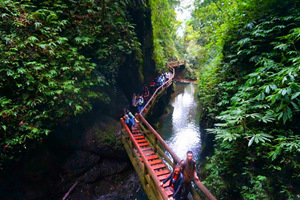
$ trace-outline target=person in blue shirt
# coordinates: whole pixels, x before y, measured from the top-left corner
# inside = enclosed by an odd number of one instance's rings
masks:
[[[127,109],[124,109],[124,118],[125,122],[128,127],[130,131],[132,131],[132,127],[136,126],[135,125],[135,118],[133,114]]]
[[[140,113],[143,108],[144,104],[144,100],[142,96],[140,95],[138,95],[136,104],[138,108],[138,112]]]

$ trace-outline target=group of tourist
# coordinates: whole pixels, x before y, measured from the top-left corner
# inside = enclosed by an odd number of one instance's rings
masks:
[[[161,188],[169,179],[170,181],[168,186],[170,186],[173,192],[173,194],[171,198],[168,199],[171,200],[186,200],[188,199],[188,195],[191,191],[192,193],[192,188],[191,181],[195,179],[199,181],[199,179],[196,172],[196,163],[194,159],[193,158],[193,153],[192,151],[188,151],[186,155],[186,159],[181,161],[180,164],[176,164],[174,168],[172,173],[160,184]]]
[[[169,72],[164,72],[166,73],[162,73],[159,77],[158,75],[157,81],[159,86],[163,85],[165,82],[169,80],[170,76]]]
[[[164,83],[170,79],[170,73],[168,72],[164,72],[166,73],[163,73],[155,78],[154,80],[150,82],[150,92],[153,93],[157,87],[159,87],[164,84]]]
[[[133,108],[136,108],[137,107],[139,113],[140,113],[144,106],[145,101],[143,96],[139,94],[135,95],[137,94],[133,93],[132,100],[132,104]]]
[[[148,85],[144,85],[142,88],[142,95],[133,93],[132,100],[132,107],[135,108],[136,106],[138,110],[136,110],[140,113],[147,102],[149,100],[150,96],[150,92],[148,87],[146,86]]]
[[[156,81],[154,81],[150,82],[150,86],[151,92],[149,89],[147,85],[145,83],[141,90],[141,94],[139,93],[133,93],[132,98],[132,102],[131,104],[133,112],[135,113],[137,112],[142,114],[140,115],[143,115],[142,110],[150,98],[150,92],[153,93],[157,87],[161,86],[162,85],[167,81],[169,80],[170,76],[169,72],[164,72],[166,73],[163,73],[157,77]],[[124,109],[124,115],[125,121],[131,132],[133,127],[135,126],[135,122],[136,120],[134,116],[129,110],[130,109]],[[137,111],[136,109],[137,107]]]
[[[169,185],[173,191],[173,196],[168,200],[187,200],[188,195],[192,190],[191,181],[195,179],[199,181],[196,171],[196,163],[193,159],[193,151],[188,151],[186,155],[186,159],[181,161],[180,163],[175,165],[172,173],[162,182],[161,182],[160,186],[162,186],[170,179]],[[137,108],[137,111],[142,114],[141,112],[143,108],[149,99],[150,97],[150,92],[148,86],[144,85],[141,91],[142,94],[133,93],[132,98],[132,107],[136,112],[135,108]],[[170,73],[166,72],[157,77],[156,81],[150,82],[150,88],[152,94],[156,88],[164,84],[170,77]],[[124,116],[125,122],[128,127],[131,132],[132,129],[138,121],[135,117],[130,111],[129,109],[124,109]]]
[[[142,114],[140,115],[144,115],[141,112],[143,108],[149,99],[150,97],[150,93],[149,89],[146,84],[142,87],[142,95],[134,93],[133,92],[132,99],[132,108],[134,111],[134,113],[138,112]],[[137,120],[133,114],[131,113],[129,109],[124,109],[124,116],[125,122],[131,132],[132,130],[132,129],[135,125],[137,121]],[[136,107],[137,109],[137,110],[135,109]]]

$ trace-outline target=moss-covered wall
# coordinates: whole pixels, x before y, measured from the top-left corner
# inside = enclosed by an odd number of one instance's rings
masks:
[[[153,35],[151,21],[151,10],[148,2],[146,7],[140,3],[136,3],[136,5],[128,7],[131,19],[134,24],[136,24],[135,29],[138,39],[141,45],[143,55],[137,61],[134,57],[134,55],[127,57],[125,64],[121,66],[118,75],[117,84],[119,88],[123,91],[126,97],[130,100],[133,92],[139,92],[143,84],[148,84],[152,80],[155,75],[155,64],[152,58],[153,52]]]
[[[89,112],[75,116],[58,126],[56,128],[47,139],[39,144],[31,151],[25,153],[17,166],[13,164],[4,172],[10,176],[7,176],[3,173],[0,177],[0,198],[23,199],[60,199],[68,190],[75,181],[80,179],[83,182],[77,186],[78,191],[83,190],[93,195],[92,187],[94,187],[93,183],[97,181],[97,177],[102,178],[101,174],[96,176],[94,172],[103,170],[107,167],[114,169],[114,165],[117,170],[105,171],[105,176],[109,176],[128,169],[129,161],[125,152],[118,140],[118,135],[120,128],[119,119],[122,115],[123,108],[127,106],[131,100],[132,93],[138,91],[143,83],[148,83],[154,77],[155,71],[155,65],[152,59],[153,45],[153,39],[151,21],[151,11],[149,5],[145,6],[144,1],[140,0],[128,4],[127,10],[130,15],[126,17],[135,25],[135,30],[138,40],[141,45],[142,55],[135,55],[138,51],[127,55],[124,64],[120,66],[115,84],[111,83],[102,89],[110,100],[105,103],[96,101],[92,102],[94,108]],[[5,181],[9,178],[9,182]]]

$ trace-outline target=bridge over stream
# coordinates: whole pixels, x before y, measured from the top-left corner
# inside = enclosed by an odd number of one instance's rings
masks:
[[[171,172],[170,170],[175,164],[180,162],[181,160],[175,153],[166,143],[156,131],[148,122],[145,118],[151,111],[156,100],[172,85],[175,74],[175,67],[180,66],[185,64],[185,61],[175,61],[167,63],[170,71],[171,75],[168,81],[156,89],[149,100],[141,111],[136,117],[137,117],[139,121],[134,128],[130,131],[123,118],[120,119],[123,126],[122,133],[122,141],[143,187],[147,195],[150,200],[166,200],[171,197],[173,193],[169,186],[169,181],[160,188],[160,182],[169,176]],[[199,200],[201,199],[217,200],[206,187],[200,181],[195,179],[194,181],[195,185],[193,189],[193,199]],[[200,192],[200,197],[197,192],[198,191]]]

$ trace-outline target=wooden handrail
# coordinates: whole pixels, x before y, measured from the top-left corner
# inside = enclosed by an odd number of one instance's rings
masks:
[[[172,74],[168,81],[167,81],[162,85],[157,88],[154,92],[151,97],[142,109],[139,114],[143,113],[144,110],[147,106],[148,108],[148,106],[160,89],[161,89],[166,85],[171,83],[173,78],[174,78],[175,72],[174,68],[170,67],[172,70]]]
[[[152,133],[153,134],[154,134],[157,139],[170,154],[175,162],[178,163],[182,160],[176,155],[176,154],[167,144],[155,130],[145,119],[142,115],[138,114],[140,115],[138,115],[140,120],[145,124]]]
[[[203,184],[200,180],[198,180],[194,179],[194,182],[199,189],[204,193],[209,200],[217,200],[214,196]]]
[[[163,187],[160,187],[160,182],[159,180],[155,178],[155,172],[151,167],[150,163],[149,162],[144,155],[136,140],[135,141],[134,137],[130,131],[128,127],[125,123],[123,118],[121,118],[121,122],[129,134],[131,140],[135,146],[135,147],[138,151],[143,160],[144,163],[148,171],[149,171],[152,178],[156,186],[159,190],[164,200],[168,200],[168,196],[165,194],[164,189]]]
[[[62,200],[66,200],[70,193],[72,192],[79,182],[78,179],[71,187],[68,191],[63,197]]]
[[[169,62],[167,65],[171,70],[172,68],[172,74],[168,81],[167,81],[162,85],[156,89],[149,100],[141,111],[142,112],[138,113],[139,120],[143,122],[148,128],[155,137],[170,154],[172,156],[174,164],[175,162],[180,164],[181,160],[177,155],[167,144],[156,131],[146,120],[142,115],[142,114],[144,110],[151,102],[154,98],[158,91],[162,89],[167,85],[166,89],[169,85],[170,85],[175,75],[175,69],[172,67],[180,65],[181,61],[177,61],[175,62],[179,64],[171,65],[169,65],[173,62]],[[121,121],[123,125],[126,129],[129,134],[132,141],[136,147],[138,151],[142,157],[145,164],[149,172],[154,175],[155,173],[153,169],[151,168],[149,163],[143,154],[141,150],[134,138],[131,132],[125,123],[123,118],[121,118]],[[194,182],[199,189],[203,192],[209,200],[216,200],[216,199],[208,189],[202,184],[200,180],[198,180],[194,179]],[[159,187],[159,182],[157,179],[153,178],[154,181],[159,190],[162,195],[162,197],[168,199],[165,194],[163,188]]]
[[[156,131],[146,120],[143,116],[139,114],[138,116],[141,121],[145,124],[152,133],[162,145],[170,154],[172,157],[174,161],[174,163],[180,163],[181,161],[181,159],[179,157],[168,145],[161,137]],[[203,184],[200,180],[199,180],[194,179],[194,182],[199,189],[204,193],[209,200],[216,200],[216,199],[213,195]]]

